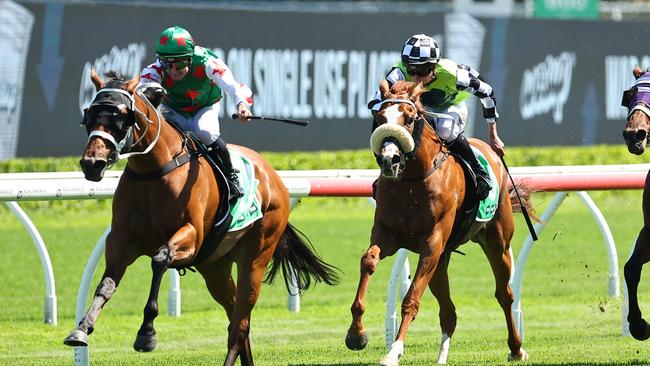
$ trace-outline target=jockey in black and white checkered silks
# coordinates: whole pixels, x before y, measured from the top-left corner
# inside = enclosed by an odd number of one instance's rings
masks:
[[[441,58],[441,51],[439,45],[432,37],[422,34],[417,34],[408,38],[402,47],[401,61],[395,64],[385,77],[391,87],[398,80],[420,83],[428,90],[420,96],[420,100],[427,112],[426,118],[452,152],[460,156],[470,164],[477,177],[477,195],[481,200],[487,197],[491,188],[489,176],[477,159],[463,133],[468,115],[466,100],[472,95],[479,97],[483,108],[483,114],[489,126],[489,143],[493,150],[502,157],[505,153],[504,145],[497,133],[496,124],[498,116],[494,91],[478,72],[469,66],[457,63],[449,59]],[[380,109],[382,98],[378,90],[368,105],[374,116]]]

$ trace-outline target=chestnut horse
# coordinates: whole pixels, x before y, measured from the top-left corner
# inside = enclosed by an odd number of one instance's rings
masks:
[[[638,340],[647,340],[650,336],[650,328],[643,318],[638,303],[637,291],[643,265],[650,260],[650,171],[645,182],[642,204],[644,223],[640,231],[631,256],[624,266],[624,274],[628,292],[629,310],[627,318],[631,335]],[[624,92],[622,103],[628,110],[627,122],[623,134],[629,152],[640,156],[645,151],[647,142],[650,137],[650,70],[644,72],[637,65],[633,70],[633,74],[636,79],[635,85],[631,89]]]
[[[439,302],[442,340],[437,363],[446,363],[450,341],[456,327],[455,306],[451,299],[447,272],[451,252],[456,246],[448,242],[455,224],[461,221],[461,205],[464,199],[475,199],[475,192],[466,190],[464,173],[459,161],[448,152],[433,128],[425,120],[423,107],[418,98],[425,89],[419,84],[397,82],[391,88],[385,80],[380,86],[383,103],[376,117],[377,126],[370,141],[381,168],[381,174],[376,187],[376,208],[369,249],[361,258],[361,274],[356,297],[351,307],[352,321],[346,336],[346,346],[354,350],[363,349],[369,339],[361,322],[365,307],[365,294],[370,278],[381,259],[392,255],[401,247],[419,254],[419,259],[412,283],[402,303],[400,328],[390,350],[380,361],[380,365],[396,365],[403,354],[407,330],[418,312],[421,298],[427,285]],[[509,360],[528,360],[528,355],[516,330],[511,309],[513,294],[509,284],[513,264],[510,253],[510,243],[515,229],[511,199],[507,186],[507,173],[500,159],[485,142],[471,138],[471,143],[485,155],[496,176],[495,185],[499,187],[498,206],[492,219],[486,222],[474,222],[464,236],[456,239],[458,245],[471,240],[480,244],[490,263],[496,283],[495,295],[504,313],[508,332]],[[524,201],[525,206],[530,208],[528,201]],[[494,197],[494,191],[489,194]]]
[[[273,264],[266,278],[270,283],[281,267],[287,283],[288,271],[293,272],[301,289],[308,288],[312,280],[332,285],[338,281],[335,268],[323,262],[288,222],[290,209],[289,194],[281,179],[269,164],[254,151],[240,146],[234,148],[253,163],[255,176],[259,183],[257,194],[263,216],[243,229],[227,233],[215,249],[197,261],[201,248],[210,246],[209,241],[203,242],[211,229],[221,201],[227,201],[227,185],[216,177],[206,157],[194,149],[195,145],[163,119],[149,99],[160,100],[160,94],[146,94],[137,88],[139,77],[126,81],[114,73],[105,74],[111,79],[105,83],[93,70],[91,78],[98,92],[84,119],[89,138],[80,163],[87,180],[97,181],[102,179],[105,169],[120,157],[128,157],[126,169],[119,182],[113,199],[111,231],[106,240],[105,259],[106,268],[86,315],[63,342],[70,346],[86,346],[100,311],[116,290],[128,266],[142,255],[151,256],[152,280],[149,296],[144,309],[144,318],[134,343],[136,351],[152,351],[157,344],[153,322],[158,313],[157,299],[162,276],[167,269],[193,266],[204,278],[210,294],[225,310],[229,319],[227,353],[224,365],[234,365],[239,355],[242,365],[253,365],[249,336],[251,311],[256,303],[267,266],[273,256]],[[234,262],[237,266],[237,285],[230,274]]]

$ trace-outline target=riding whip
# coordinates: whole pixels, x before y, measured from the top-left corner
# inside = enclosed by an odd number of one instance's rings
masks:
[[[254,120],[265,120],[282,122],[295,125],[303,126],[303,127],[308,125],[310,121],[303,121],[288,119],[260,116],[249,116],[251,117],[247,117],[247,119]],[[239,118],[238,114],[232,114],[232,119],[237,119]]]
[[[537,241],[538,239],[537,235],[526,208],[521,199],[515,183],[510,173],[507,165],[503,157],[504,156],[500,156],[501,161],[504,166],[512,184],[513,188],[520,203],[521,209],[533,241]]]

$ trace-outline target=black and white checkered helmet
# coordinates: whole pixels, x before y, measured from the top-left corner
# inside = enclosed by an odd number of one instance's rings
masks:
[[[405,64],[418,64],[431,63],[436,64],[440,59],[440,49],[437,42],[432,38],[423,34],[418,34],[410,37],[405,43],[402,50],[402,62]]]

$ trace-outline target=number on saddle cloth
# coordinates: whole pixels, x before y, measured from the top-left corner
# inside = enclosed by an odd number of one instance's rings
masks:
[[[495,174],[487,159],[480,150],[472,146],[472,149],[476,156],[479,162],[488,173],[492,187],[487,197],[479,203],[479,207],[476,218],[476,221],[485,222],[491,220],[494,216],[498,205],[499,189]]]

